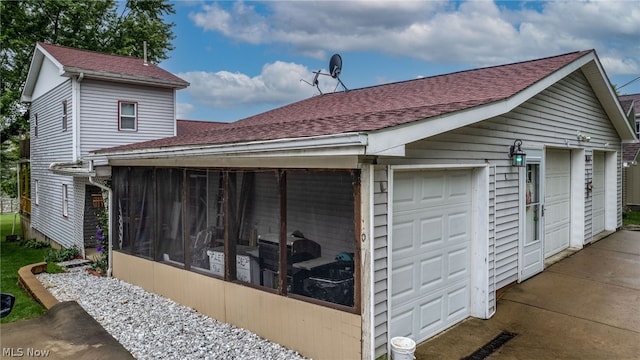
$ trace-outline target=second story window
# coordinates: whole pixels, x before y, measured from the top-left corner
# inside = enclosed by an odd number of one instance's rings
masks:
[[[67,130],[67,117],[68,119],[67,112],[67,102],[65,99],[62,103],[62,130],[65,131]]]
[[[34,136],[37,137],[38,137],[38,114],[36,113],[34,117],[34,123],[35,121],[34,128]]]
[[[131,102],[119,101],[119,130],[137,130],[137,102]]]

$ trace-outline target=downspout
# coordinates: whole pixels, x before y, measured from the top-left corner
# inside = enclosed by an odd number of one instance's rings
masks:
[[[111,188],[97,182],[94,182],[93,178],[94,177],[90,175],[88,178],[90,183],[98,187],[103,190],[108,192],[108,221],[109,225],[108,238],[108,262],[107,277],[111,277],[112,271],[112,244],[113,232],[111,228],[112,224],[112,216],[113,208],[112,204],[113,200],[112,192]],[[93,160],[89,160],[89,170],[91,174],[93,172]]]
[[[72,128],[73,134],[72,138],[73,148],[73,161],[78,161],[81,155],[80,150],[80,95],[81,97],[80,84],[84,78],[84,74],[82,71],[78,76],[76,81],[72,83],[76,86],[74,86],[73,97],[73,107]]]

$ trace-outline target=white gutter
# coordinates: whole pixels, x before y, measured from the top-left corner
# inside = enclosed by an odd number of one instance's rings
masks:
[[[93,177],[95,176],[95,172],[93,172],[93,163],[92,159],[89,163],[89,172],[94,174],[88,177],[90,183],[108,192],[108,222],[109,226],[108,235],[108,262],[107,277],[111,277],[112,271],[112,244],[113,232],[111,228],[112,222],[112,213],[113,209],[112,204],[113,200],[112,191],[109,187],[93,181]]]
[[[82,165],[82,161],[77,161],[73,162],[54,162],[49,165],[49,170],[56,174],[61,175],[76,177],[80,177],[95,176],[95,172],[91,169],[84,168]]]
[[[302,151],[309,152],[326,150],[332,151],[334,155],[337,148],[351,148],[340,153],[344,155],[364,155],[368,140],[367,135],[360,133],[347,133],[343,134],[327,135],[312,137],[282,139],[229,144],[169,146],[160,148],[136,149],[120,151],[116,150],[111,152],[94,153],[85,157],[89,159],[102,159],[107,158],[111,160],[171,158],[175,157],[216,155],[243,156],[250,155],[255,156],[259,153],[294,151]]]

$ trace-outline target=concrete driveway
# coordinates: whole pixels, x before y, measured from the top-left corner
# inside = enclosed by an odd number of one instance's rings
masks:
[[[615,233],[595,243],[549,267],[542,273],[505,291],[498,301],[496,314],[489,320],[469,319],[434,338],[418,345],[415,355],[417,359],[462,359],[473,354],[503,332],[516,333],[514,337],[485,358],[495,359],[640,359],[640,232],[623,230]],[[486,357],[476,356],[471,359],[481,359]]]
[[[132,355],[118,342],[74,300],[55,305],[42,317],[10,323],[0,325],[0,341],[2,349],[1,358],[30,358],[103,360],[112,359],[134,359]]]

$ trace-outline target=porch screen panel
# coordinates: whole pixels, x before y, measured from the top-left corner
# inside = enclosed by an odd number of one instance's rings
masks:
[[[347,171],[287,171],[287,231],[292,240],[303,239],[312,241],[319,244],[320,259],[316,258],[310,263],[302,258],[295,259],[293,266],[293,293],[299,294],[321,300],[348,306],[354,306],[354,269],[355,239],[354,207],[355,200],[354,189],[355,175]],[[309,253],[313,258],[318,254]]]
[[[202,271],[220,276],[224,275],[223,247],[224,243],[224,224],[223,201],[224,197],[223,176],[219,171],[191,170],[187,172],[187,212],[186,216],[189,244],[191,269]]]
[[[278,173],[274,171],[245,171],[229,173],[229,187],[230,191],[229,204],[229,234],[231,244],[235,246],[236,260],[234,278],[239,281],[274,289],[279,289],[279,271],[280,201],[280,192],[278,180]]]
[[[157,247],[156,258],[161,261],[176,265],[184,264],[185,256],[183,226],[183,180],[184,170],[173,168],[158,168],[156,171],[157,203]]]
[[[131,235],[133,242],[133,254],[152,259],[154,254],[153,241],[155,236],[154,232],[155,216],[155,202],[153,168],[131,168],[129,175],[129,189],[132,201],[130,204],[133,230]]]
[[[115,243],[113,245],[114,249],[127,252],[131,251],[130,230],[131,228],[130,223],[131,219],[130,215],[129,206],[130,201],[129,196],[129,181],[128,183],[129,168],[125,167],[114,167],[112,170],[112,186],[114,199],[113,203],[115,215],[110,229],[115,229],[114,234]]]

